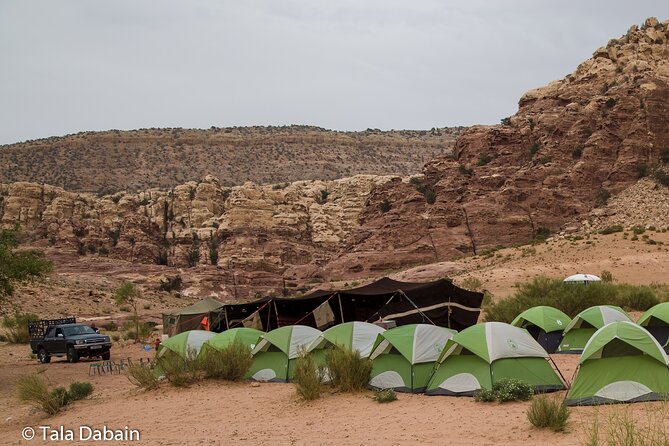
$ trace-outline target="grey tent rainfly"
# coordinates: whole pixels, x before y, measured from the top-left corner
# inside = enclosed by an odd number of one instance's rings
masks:
[[[396,325],[423,323],[438,325],[456,330],[461,330],[475,324],[479,316],[483,293],[465,290],[454,285],[451,280],[443,279],[424,283],[402,282],[387,278],[383,278],[374,282],[357,288],[316,291],[303,296],[293,297],[262,298],[249,303],[221,304],[209,318],[211,331],[220,331],[244,326],[266,331],[285,326],[300,324],[320,329],[346,322],[354,321],[375,322],[382,320],[394,321]]]

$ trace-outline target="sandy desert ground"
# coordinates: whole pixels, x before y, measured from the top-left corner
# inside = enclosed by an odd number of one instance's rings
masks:
[[[557,433],[533,428],[525,418],[529,403],[488,404],[475,402],[470,398],[434,397],[400,394],[397,402],[381,405],[372,400],[369,392],[352,395],[328,393],[318,401],[307,403],[297,400],[293,384],[233,384],[209,380],[182,390],[164,384],[158,391],[145,392],[135,388],[124,375],[89,376],[89,361],[69,364],[59,359],[46,366],[31,358],[28,346],[0,345],[0,444],[43,444],[38,438],[28,442],[21,439],[21,431],[25,426],[52,425],[76,429],[82,424],[98,427],[121,428],[127,426],[141,431],[141,445],[296,444],[322,445],[337,444],[356,445],[379,444],[526,445],[576,445],[585,443],[596,419],[604,429],[611,417],[632,416],[640,427],[659,422],[669,429],[669,403],[644,403],[606,407],[573,409],[567,433]],[[639,241],[624,240],[620,233],[576,241],[559,240],[531,247],[507,248],[490,255],[419,267],[393,276],[400,279],[424,280],[450,274],[459,282],[474,276],[499,299],[513,294],[515,283],[540,275],[560,277],[577,272],[599,273],[609,269],[617,281],[639,284],[665,283],[669,258],[668,245],[652,245]],[[66,385],[74,381],[91,381],[95,387],[93,398],[75,403],[56,416],[48,417],[19,402],[16,397],[15,382],[18,376],[41,372],[52,385]],[[113,358],[146,358],[152,355],[135,344],[117,344],[113,350]],[[573,378],[578,358],[574,355],[553,355],[555,362],[568,380]],[[649,236],[669,245],[669,234],[657,232]],[[155,306],[146,313],[158,312],[161,307]]]
[[[669,428],[668,407],[666,403],[644,403],[596,408],[586,407],[573,409],[567,433],[557,433],[532,427],[525,417],[529,402],[499,403],[477,403],[471,398],[463,398],[400,394],[398,400],[389,404],[380,404],[372,400],[370,391],[352,395],[328,393],[321,399],[308,403],[297,400],[293,384],[268,383],[252,384],[247,382],[234,384],[217,381],[205,381],[185,389],[164,385],[156,391],[139,391],[123,375],[88,376],[90,360],[71,365],[59,359],[45,367],[30,358],[26,347],[3,345],[0,349],[0,435],[3,444],[50,444],[38,437],[29,442],[20,438],[23,427],[45,425],[77,429],[81,425],[122,429],[126,426],[140,431],[141,445],[218,445],[237,444],[260,445],[365,445],[375,444],[398,445],[420,444],[485,445],[571,445],[584,444],[596,418],[604,426],[612,416],[632,416],[642,427],[651,419]],[[43,374],[52,385],[66,385],[73,381],[90,381],[95,388],[92,398],[74,403],[57,416],[49,417],[16,400],[14,383],[19,376],[35,372]],[[569,381],[573,376],[578,358],[574,355],[553,355],[556,364]],[[114,349],[114,358],[148,356],[138,344]],[[133,442],[115,442],[115,444],[133,444]]]

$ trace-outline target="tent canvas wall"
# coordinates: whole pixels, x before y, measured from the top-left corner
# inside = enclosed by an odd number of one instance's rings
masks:
[[[618,321],[630,321],[629,316],[618,306],[596,306],[588,308],[579,313],[564,330],[563,337],[557,352],[562,353],[581,353],[591,336],[600,328],[610,323]]]
[[[369,357],[378,335],[386,331],[385,329],[376,325],[364,322],[356,321],[337,325],[328,329],[321,334],[308,346],[307,351],[316,353],[320,350],[323,350],[337,346],[354,351],[358,351],[363,358]]]
[[[512,321],[511,325],[526,329],[535,340],[549,353],[555,352],[559,346],[562,338],[563,331],[571,321],[571,318],[561,311],[555,308],[548,306],[537,306],[525,310]]]
[[[664,302],[654,306],[641,315],[637,321],[637,324],[643,327],[654,336],[660,345],[664,348],[665,352],[669,353],[669,302]]]
[[[369,386],[373,388],[386,389],[391,388],[397,391],[415,393],[424,391],[433,369],[435,361],[448,340],[454,335],[455,331],[433,325],[421,324],[411,324],[391,329],[379,334],[370,354],[370,358],[374,362]]]
[[[292,380],[294,373],[294,364],[300,352],[308,347],[322,332],[311,327],[300,325],[293,325],[276,329],[262,335],[252,352],[253,356],[253,363],[248,374],[250,378],[259,381],[271,381],[286,382]]]
[[[172,352],[183,358],[187,355],[188,351],[191,350],[197,355],[199,355],[202,346],[205,342],[213,337],[216,333],[200,330],[190,330],[192,331],[183,332],[169,338],[160,344],[158,348],[157,357],[160,358],[169,352]]]
[[[494,383],[504,378],[513,378],[521,380],[538,390],[545,392],[565,389],[564,384],[548,362],[549,355],[525,330],[501,322],[489,322],[471,327],[455,335],[447,344],[437,360],[437,366],[429,382],[425,394],[433,395],[470,396],[482,388],[491,389]]]
[[[669,366],[664,351],[655,338],[642,327],[628,321],[619,321],[606,325],[595,332],[585,347],[581,356],[576,376],[566,398],[566,405],[590,405],[659,400],[666,399],[669,394]]]
[[[212,298],[207,298],[195,304],[167,313],[163,313],[163,332],[169,336],[173,336],[186,331],[202,329],[208,326],[210,331],[218,325],[220,310],[224,304]]]
[[[242,304],[227,304],[220,309],[220,330],[242,326],[242,322],[257,313],[257,322],[262,325],[254,327],[267,331],[284,326],[296,324],[306,325],[322,329],[345,322],[356,321],[374,322],[380,319],[394,320],[399,325],[418,323],[429,323],[457,329],[465,328],[476,323],[479,316],[483,294],[462,289],[445,279],[424,283],[399,282],[386,277],[375,282],[356,288],[325,291],[321,290],[298,297],[265,298],[254,302]],[[324,314],[328,316],[318,318]]]

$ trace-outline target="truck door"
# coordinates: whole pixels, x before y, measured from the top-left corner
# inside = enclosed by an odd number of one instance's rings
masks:
[[[52,348],[51,353],[66,353],[66,342],[62,328],[56,326],[55,332],[55,336],[52,342]]]

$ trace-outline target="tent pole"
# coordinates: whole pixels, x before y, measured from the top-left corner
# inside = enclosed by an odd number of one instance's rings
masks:
[[[567,387],[567,389],[570,389],[570,384],[563,375],[559,368],[557,366],[552,357],[549,354],[549,359]]]
[[[276,305],[276,301],[274,298],[272,301],[275,311],[276,318],[277,324],[277,328],[281,327],[280,326],[279,321],[279,317],[278,310]]]
[[[339,304],[340,309],[341,323],[343,323],[345,322],[344,317],[342,304],[341,297],[340,293],[337,293]]]
[[[227,307],[224,306],[224,315],[226,326],[226,330],[230,329],[228,317],[227,312]]]
[[[429,321],[432,325],[436,325],[426,314],[422,312],[420,308],[401,290],[399,290],[399,294],[400,292],[422,316]]]
[[[267,330],[266,328],[267,333],[268,332],[270,331],[271,323],[271,309],[272,308],[268,309]]]
[[[369,322],[372,318],[378,314],[379,314],[380,309],[381,309],[387,305],[394,299],[397,294],[397,292],[393,293],[389,300],[378,310],[367,319],[366,322]]]

